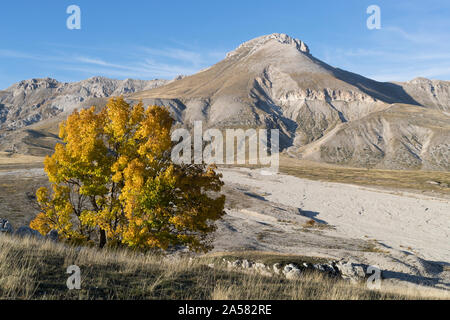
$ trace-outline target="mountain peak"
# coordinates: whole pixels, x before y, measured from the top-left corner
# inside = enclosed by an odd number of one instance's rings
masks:
[[[309,54],[310,52],[308,46],[302,41],[298,39],[290,37],[289,35],[281,33],[275,33],[263,36],[248,41],[241,44],[238,48],[231,52],[227,54],[226,58],[229,58],[238,55],[243,51],[249,51],[249,54],[251,54],[260,48],[273,41],[286,45],[293,46],[299,51],[303,53]]]

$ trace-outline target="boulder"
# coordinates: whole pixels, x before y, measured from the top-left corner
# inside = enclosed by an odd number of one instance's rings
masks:
[[[242,261],[242,268],[247,269],[251,268],[253,264],[247,260],[246,259]]]
[[[0,219],[0,234],[13,234],[14,230],[12,226],[8,220],[6,219]]]
[[[328,263],[330,264],[315,264],[311,267],[315,270],[333,277],[336,276],[340,275],[340,271],[335,267],[335,263],[333,262]]]
[[[229,269],[233,269],[240,268],[242,266],[242,262],[241,260],[237,260],[233,262],[227,261],[229,260],[225,260],[227,264],[227,268]]]
[[[266,269],[266,265],[262,263],[255,263],[253,267],[253,268],[258,269]]]
[[[356,282],[366,278],[366,271],[365,273],[366,266],[358,263],[342,261],[340,261],[336,263],[336,267],[339,271],[340,274],[342,278],[350,280],[353,282]]]
[[[51,230],[46,236],[46,238],[54,242],[57,242],[59,237],[58,231],[56,230]]]
[[[283,271],[282,271],[286,278],[286,279],[293,280],[301,278],[302,274],[302,273],[301,269],[297,266],[291,263],[291,264],[286,265],[283,269]]]
[[[275,263],[273,266],[273,270],[275,274],[279,275],[280,274],[282,270],[281,271],[281,267],[280,263]]]
[[[288,272],[285,275],[286,279],[293,280],[301,278],[302,274],[301,270],[296,268],[297,269],[292,269]]]
[[[283,274],[285,274],[285,275],[291,271],[292,270],[298,269],[299,271],[298,267],[291,263],[291,264],[286,265],[283,269]]]
[[[19,227],[15,232],[14,235],[20,237],[32,237],[36,238],[41,239],[43,238],[41,234],[38,231],[34,230],[27,226],[21,226],[23,227]]]
[[[236,268],[242,266],[242,262],[241,260],[237,260],[233,262],[232,265],[232,266]]]

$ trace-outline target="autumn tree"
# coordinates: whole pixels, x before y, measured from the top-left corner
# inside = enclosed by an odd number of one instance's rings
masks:
[[[41,211],[29,226],[44,234],[55,228],[63,239],[79,242],[93,242],[102,247],[109,243],[137,248],[157,248],[166,249],[172,246],[184,245],[195,251],[206,251],[212,247],[208,235],[215,230],[214,221],[222,217],[225,197],[215,195],[224,185],[214,167],[202,165],[182,165],[173,163],[170,158],[172,143],[170,135],[173,121],[168,110],[162,107],[152,106],[145,109],[141,103],[131,106],[122,98],[112,98],[101,111],[97,112],[95,107],[75,112],[61,123],[59,135],[63,142],[56,145],[54,154],[45,159],[45,169],[52,188],[42,187],[36,192]]]

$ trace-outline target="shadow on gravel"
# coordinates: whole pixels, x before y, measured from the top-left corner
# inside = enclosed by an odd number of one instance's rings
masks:
[[[298,211],[300,215],[311,219],[315,221],[316,223],[328,225],[328,224],[326,221],[316,218],[320,213],[319,212],[303,210],[299,208]]]
[[[269,201],[266,199],[262,196],[249,192],[244,192],[245,195],[259,200],[264,201]]]
[[[387,270],[383,270],[382,275],[384,279],[393,279],[415,283],[420,285],[433,286],[440,285],[444,286],[448,289],[450,289],[450,283],[442,283],[440,278],[434,277],[427,277],[407,274],[407,273],[400,272]]]

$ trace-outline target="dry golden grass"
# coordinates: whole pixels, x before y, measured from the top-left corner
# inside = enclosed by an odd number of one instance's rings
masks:
[[[446,171],[403,170],[371,169],[350,167],[297,159],[284,155],[280,155],[279,172],[301,178],[312,180],[342,183],[387,189],[393,192],[408,191],[437,195],[441,195],[447,198],[450,196],[450,172]],[[224,168],[242,167],[255,169],[265,167],[260,165],[250,165],[247,157],[245,165],[220,165]]]
[[[169,257],[156,254],[146,254],[125,250],[99,250],[91,248],[76,248],[48,242],[29,239],[20,239],[0,236],[0,298],[5,299],[167,299],[173,300],[184,299],[206,300],[211,299],[255,300],[280,299],[286,300],[313,299],[418,299],[450,298],[440,291],[391,288],[380,291],[369,291],[363,284],[353,285],[342,280],[335,280],[319,274],[307,274],[300,280],[287,280],[279,276],[268,277],[254,273],[248,273],[237,270],[227,270],[223,264],[216,263],[214,268],[207,267],[212,258],[221,258],[224,254],[208,255],[191,259],[187,257]],[[81,290],[68,290],[66,284],[68,276],[66,270],[69,265],[78,265],[81,270]],[[282,259],[288,256],[265,253],[253,253],[253,259],[257,256],[274,261],[278,257]],[[239,254],[252,257],[252,253],[243,252]]]
[[[302,225],[303,229],[323,230],[330,229],[335,229],[335,227],[327,224],[318,222],[312,219],[311,219]]]
[[[343,167],[296,159],[283,156],[280,159],[280,171],[283,173],[307,179],[334,182],[354,184],[358,185],[380,187],[395,190],[407,190],[425,192],[433,192],[437,194],[450,195],[450,188],[442,185],[432,184],[428,182],[432,181],[450,185],[450,172],[434,171],[404,170],[392,170],[370,169]]]
[[[362,251],[367,252],[380,253],[389,254],[389,251],[385,250],[381,248],[379,242],[376,240],[372,240],[369,240],[365,246],[361,248]]]
[[[0,165],[16,165],[18,164],[34,166],[38,164],[43,166],[44,157],[40,157],[28,155],[14,154],[9,153],[5,152],[0,152]]]
[[[289,281],[285,282],[281,290],[276,286],[267,285],[267,280],[259,276],[245,276],[242,282],[232,284],[218,283],[214,289],[212,295],[212,299],[219,300],[249,300],[254,299],[267,300],[274,299],[273,297],[282,294],[284,299],[291,300],[347,300],[390,299],[410,300],[419,299],[449,299],[450,295],[442,292],[436,289],[401,288],[390,286],[383,288],[382,291],[371,291],[361,284],[352,284],[342,281],[336,281],[326,277],[318,273],[305,274],[301,280]]]

